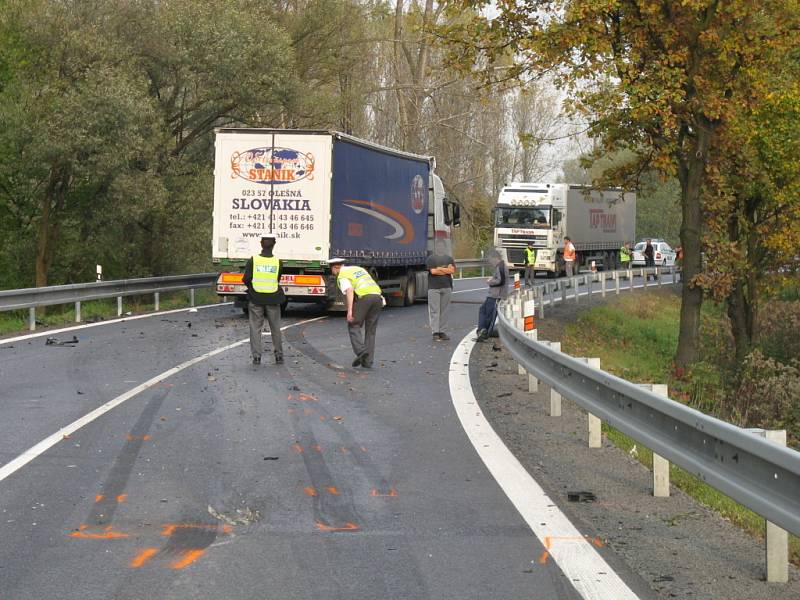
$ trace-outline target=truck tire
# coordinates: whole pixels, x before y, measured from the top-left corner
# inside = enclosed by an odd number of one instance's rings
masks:
[[[409,306],[413,305],[416,299],[416,273],[410,270],[406,277],[405,285],[403,287],[403,306]]]

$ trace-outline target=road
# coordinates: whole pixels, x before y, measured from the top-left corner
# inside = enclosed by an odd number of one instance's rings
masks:
[[[431,341],[425,305],[383,311],[379,327],[376,368],[369,371],[349,367],[352,355],[343,318],[298,307],[285,321],[286,365],[276,368],[265,351],[265,365],[250,365],[246,321],[227,305],[126,320],[57,334],[60,339],[79,338],[74,346],[45,345],[45,336],[0,340],[0,462],[0,502],[3,534],[0,543],[0,599],[259,598],[328,599],[423,598],[573,599],[582,597],[554,560],[540,561],[545,548],[485,466],[456,415],[447,378],[458,342],[473,329],[479,301],[486,295],[483,280],[458,280],[450,318],[451,343]],[[650,597],[640,579],[616,563],[617,575],[643,598]]]

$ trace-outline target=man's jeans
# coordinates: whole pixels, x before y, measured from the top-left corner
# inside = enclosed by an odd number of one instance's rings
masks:
[[[499,299],[491,297],[487,297],[479,309],[478,326],[478,331],[483,330],[490,332],[495,320],[496,314],[496,305]]]
[[[447,309],[451,300],[452,288],[428,289],[428,298],[429,320],[432,333],[440,333],[444,331],[447,315]]]

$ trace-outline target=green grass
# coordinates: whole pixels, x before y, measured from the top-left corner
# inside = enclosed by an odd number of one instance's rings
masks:
[[[45,307],[44,311],[36,309],[37,327],[61,327],[75,324],[74,304]],[[100,318],[107,319],[117,318],[117,298],[90,301],[81,303],[81,320],[85,322]],[[0,312],[0,335],[28,331],[28,310]],[[154,300],[152,295],[123,297],[123,313],[141,314],[154,311]],[[161,293],[159,306],[159,310],[170,310],[189,306],[189,291]],[[214,290],[198,288],[195,292],[195,305],[212,304],[221,301]]]
[[[666,294],[646,294],[639,297],[620,298],[619,302],[595,307],[584,312],[576,323],[566,326],[561,348],[570,355],[600,357],[603,370],[637,383],[669,383],[672,399],[687,398],[696,399],[691,389],[684,393],[672,394],[673,387],[681,390],[680,383],[671,379],[672,361],[677,342],[680,305],[680,298]],[[764,519],[675,465],[670,464],[670,482],[700,503],[710,508],[757,538],[764,538]],[[652,470],[652,452],[617,430],[604,424],[603,428],[609,440],[627,453],[636,445],[638,461]],[[696,377],[707,387],[716,383],[720,387],[725,373],[713,370],[705,362]],[[789,535],[790,561],[800,566],[800,538]],[[703,312],[706,319],[720,318],[721,314],[712,306]]]

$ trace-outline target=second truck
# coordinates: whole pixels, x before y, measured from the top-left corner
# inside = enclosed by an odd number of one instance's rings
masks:
[[[553,277],[564,273],[565,267],[563,258],[564,238],[569,236],[576,248],[578,266],[612,269],[618,265],[620,247],[626,242],[634,242],[635,235],[636,194],[615,189],[598,190],[579,185],[540,183],[513,183],[502,188],[494,212],[494,247],[505,250],[510,268],[522,268],[525,264],[525,249],[530,241],[538,251],[534,271]]]
[[[240,306],[247,308],[241,269],[247,259],[260,252],[261,236],[274,236],[277,240],[275,254],[282,263],[280,284],[290,302],[315,302],[329,308],[343,305],[328,265],[330,258],[343,257],[369,270],[392,305],[409,305],[427,296],[427,271],[424,265],[436,239],[442,239],[449,254],[451,227],[459,224],[459,205],[446,199],[443,184],[434,171],[435,159],[386,148],[339,132],[316,131],[225,128],[216,130],[216,142],[212,258],[227,270],[218,276],[217,294],[233,297]]]

